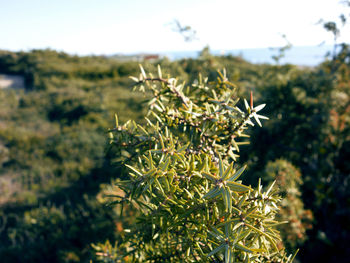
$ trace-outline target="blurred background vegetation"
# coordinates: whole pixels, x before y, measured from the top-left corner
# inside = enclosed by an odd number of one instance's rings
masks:
[[[118,166],[112,149],[107,146],[107,129],[113,126],[115,113],[119,113],[121,123],[131,118],[141,122],[144,114],[143,95],[131,92],[129,76],[139,74],[138,62],[122,61],[112,57],[96,56],[76,56],[48,49],[25,52],[0,51],[0,74],[24,78],[24,88],[0,88],[0,257],[2,262],[88,262],[96,256],[91,244],[116,241],[125,227],[133,221],[133,211],[127,211],[129,216],[121,218],[118,211],[107,206],[109,200],[105,198],[106,186],[121,177],[123,167]],[[240,57],[212,55],[208,47],[204,48],[197,58],[172,61],[166,58],[154,58],[142,61],[143,67],[149,72],[155,72],[158,64],[168,73],[188,83],[195,82],[199,73],[213,81],[218,69],[226,68],[229,79],[239,86],[240,95],[247,98],[252,90],[257,104],[266,102],[269,121],[262,127],[251,132],[251,144],[242,149],[239,163],[248,163],[248,170],[243,179],[246,184],[256,184],[258,178],[262,178],[265,185],[276,179],[283,200],[280,218],[291,223],[281,226],[283,242],[289,252],[301,249],[297,259],[301,262],[346,262],[350,256],[348,245],[350,233],[350,47],[346,43],[337,45],[334,52],[316,67],[302,67],[290,65],[251,64]],[[337,26],[325,21],[325,28],[336,36]]]

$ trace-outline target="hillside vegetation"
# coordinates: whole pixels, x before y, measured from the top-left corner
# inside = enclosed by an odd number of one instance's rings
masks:
[[[119,165],[113,148],[109,147],[107,141],[107,130],[114,124],[114,114],[118,113],[121,123],[132,118],[143,124],[145,95],[132,92],[132,81],[127,77],[139,75],[138,62],[123,62],[105,57],[78,57],[50,50],[34,50],[30,52],[0,52],[0,74],[20,75],[25,78],[26,88],[22,90],[0,89],[0,257],[3,262],[87,262],[96,256],[90,244],[101,244],[108,240],[111,244],[119,240],[123,227],[131,223],[134,215],[132,210],[128,210],[129,216],[122,220],[116,211],[105,204],[111,200],[104,197],[106,186],[121,177],[123,167]],[[164,72],[188,83],[196,82],[201,74],[209,77],[209,81],[217,79],[217,70],[225,68],[229,80],[239,86],[238,95],[247,98],[252,90],[257,106],[260,101],[267,104],[265,113],[270,119],[263,127],[252,132],[250,145],[246,145],[237,163],[249,165],[244,180],[245,184],[255,184],[261,177],[265,185],[276,179],[284,199],[280,217],[284,220],[289,220],[291,225],[281,227],[284,244],[289,251],[301,248],[298,258],[303,262],[341,262],[350,255],[347,243],[350,232],[349,174],[350,170],[350,53],[349,46],[343,45],[337,56],[314,68],[302,68],[292,65],[277,66],[271,65],[255,65],[236,57],[229,56],[217,57],[204,52],[198,59],[187,59],[171,62],[165,58],[151,63],[146,61],[142,64],[147,72],[157,72],[158,63]]]

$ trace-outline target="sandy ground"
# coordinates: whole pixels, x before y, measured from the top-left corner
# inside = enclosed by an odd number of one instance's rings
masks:
[[[24,79],[24,77],[22,76],[16,75],[12,75],[0,74],[0,89],[3,88],[8,88],[23,89],[25,88]]]

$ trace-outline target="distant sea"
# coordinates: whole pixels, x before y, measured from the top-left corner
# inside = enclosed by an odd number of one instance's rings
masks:
[[[303,66],[315,66],[319,64],[324,61],[327,53],[332,51],[333,47],[328,45],[322,45],[318,46],[301,46],[293,47],[285,52],[285,56],[280,60],[280,64],[293,64]],[[239,56],[248,61],[252,63],[256,63],[260,64],[264,63],[275,64],[275,62],[271,57],[278,54],[278,50],[275,48],[257,48],[255,49],[247,49],[219,50],[210,50],[211,54],[216,55],[228,55]],[[160,54],[166,56],[172,60],[176,60],[184,58],[198,58],[200,51],[181,51],[179,52],[165,52]]]

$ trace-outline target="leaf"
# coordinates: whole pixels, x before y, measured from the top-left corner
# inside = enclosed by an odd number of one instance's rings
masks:
[[[225,240],[221,237],[223,234],[221,231],[212,226],[210,227],[214,232],[214,233],[210,231],[208,231],[212,236],[221,240],[223,241]]]
[[[229,245],[226,245],[225,250],[225,263],[231,263],[232,261],[231,253],[231,249],[230,249]]]
[[[241,244],[237,243],[233,245],[237,248],[237,249],[242,250],[249,253],[254,253],[252,252],[254,251],[249,248]]]
[[[153,159],[152,156],[151,151],[148,151],[148,156],[149,154],[148,160],[148,164],[150,169],[154,169]]]
[[[262,126],[262,125],[256,113],[254,111],[253,116],[255,120],[261,128]]]
[[[160,65],[158,63],[157,67],[158,73],[159,78],[162,78],[162,74]]]
[[[187,149],[190,144],[190,142],[185,145],[181,147],[176,151],[179,153],[181,153]]]
[[[245,216],[244,214],[244,218],[245,218],[249,217],[252,213],[256,211],[258,207],[256,206],[251,208],[246,212]]]
[[[261,104],[255,107],[254,108],[253,110],[256,112],[257,112],[263,109],[266,105],[267,104]]]
[[[159,236],[159,232],[157,232],[153,237],[152,239],[154,240],[155,239]]]
[[[231,190],[236,192],[240,192],[253,191],[251,190],[253,189],[248,186],[235,182],[233,182],[227,181],[226,184]]]
[[[230,222],[225,222],[224,226],[225,224],[225,237],[228,238],[230,237],[231,233],[231,222],[229,221]]]
[[[223,178],[224,172],[223,163],[220,153],[219,156],[219,177],[222,178]]]
[[[232,176],[226,181],[229,181],[231,182],[237,180],[246,168],[246,165],[243,166]]]
[[[143,193],[149,189],[147,188],[150,188],[153,183],[155,179],[155,177],[151,177],[148,183],[146,183],[146,184],[142,190],[142,194]]]
[[[137,126],[144,134],[144,135],[148,136],[149,134],[141,125],[137,125]]]
[[[166,171],[168,167],[170,162],[170,158],[168,154],[162,164],[158,165],[160,166],[162,171],[164,172]]]
[[[152,169],[150,170],[146,173],[143,175],[146,177],[150,177],[154,175],[156,173],[157,169]]]
[[[230,190],[228,187],[225,187],[224,190],[226,195],[227,201],[227,206],[228,204],[227,208],[229,213],[231,213],[232,209],[232,198]]]
[[[133,171],[137,174],[142,177],[144,175],[142,173],[135,168],[131,166],[126,164],[125,166],[132,170]]]
[[[246,226],[257,232],[262,235],[266,237],[270,242],[273,246],[276,251],[278,251],[278,248],[277,248],[275,240],[269,235],[266,233],[255,227],[251,225],[246,223],[245,226]]]
[[[226,245],[227,247],[226,243],[224,243],[222,244],[210,252],[207,256],[207,257],[211,257],[213,255],[217,253],[225,248]]]
[[[204,199],[210,199],[215,197],[220,193],[220,189],[218,187],[214,187],[216,188],[211,189],[208,193],[203,196]]]
[[[224,179],[225,181],[230,174],[233,168],[233,162],[231,162],[230,166],[226,169],[222,177],[223,181]]]
[[[139,64],[139,65],[142,75],[144,78],[145,80],[147,78],[146,74],[141,64]]]
[[[151,114],[161,123],[162,123],[162,119],[154,112],[152,110]]]
[[[251,108],[250,107],[246,99],[244,99],[244,103],[247,110]]]
[[[161,144],[161,147],[164,152],[165,148],[165,147],[162,135],[160,133],[159,136],[159,140]]]
[[[217,178],[214,176],[206,172],[202,172],[202,176],[203,175],[208,179],[213,182],[216,182]]]
[[[155,182],[161,192],[163,196],[166,196],[164,190],[159,181],[156,177],[155,179]]]
[[[270,192],[273,188],[276,182],[276,180],[274,181],[273,182],[269,188],[266,192],[265,195],[268,196]]]
[[[221,192],[223,199],[225,207],[225,211],[229,211],[229,202],[227,193],[225,188],[221,188]]]
[[[236,156],[238,157],[238,155],[236,155],[232,152],[232,150],[229,150],[228,154],[235,162],[236,160]]]
[[[265,116],[257,114],[256,114],[259,119],[263,119],[268,120],[269,118]]]
[[[139,79],[135,77],[131,76],[129,76],[129,78],[136,82],[139,82]]]
[[[290,260],[287,262],[293,262],[296,256],[299,251],[299,249],[297,249]]]
[[[185,188],[183,190],[185,191],[190,198],[191,199],[193,199],[193,197],[191,193]]]
[[[173,155],[175,160],[177,160],[181,162],[183,166],[186,166],[185,158],[183,154],[174,153],[174,155]]]
[[[118,117],[116,113],[115,116],[115,123],[117,129],[119,126]]]

